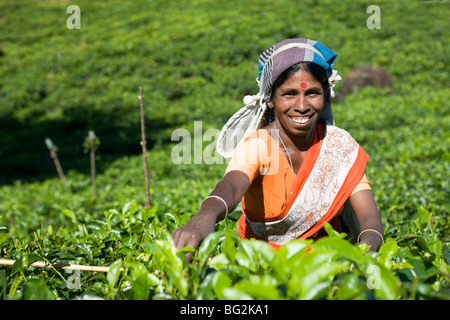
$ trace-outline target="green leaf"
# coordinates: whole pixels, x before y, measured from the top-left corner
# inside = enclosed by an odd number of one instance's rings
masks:
[[[240,250],[238,250],[235,254],[236,263],[244,268],[245,269],[254,272],[256,271],[256,266],[246,253]]]
[[[418,210],[417,227],[421,231],[427,228],[430,224],[431,215],[429,211],[427,210],[422,206],[420,206]]]
[[[75,213],[71,210],[67,209],[63,209],[62,212],[64,215],[71,219],[73,223],[77,223],[78,221]]]
[[[341,300],[359,299],[363,299],[363,293],[367,288],[363,282],[361,281],[359,272],[348,273],[344,274],[340,283],[337,290],[336,297]]]
[[[437,267],[430,263],[419,258],[412,258],[414,259],[409,259],[407,262],[414,268],[412,269],[406,269],[405,272],[410,272],[413,278],[418,278],[424,280],[435,275],[437,271]]]
[[[79,248],[88,256],[91,261],[93,258],[93,253],[89,244],[85,243],[77,242],[76,245]]]
[[[400,298],[400,282],[398,278],[392,273],[382,265],[377,263],[375,260],[368,258],[366,262],[363,267],[363,273],[366,278],[366,282],[368,289],[372,290],[377,298],[383,300],[392,300]]]
[[[222,234],[221,232],[214,232],[207,235],[200,245],[197,251],[197,256],[199,263],[200,261],[200,266],[203,266],[204,264],[213,252],[217,249],[218,243]]]
[[[248,279],[244,279],[237,283],[234,288],[246,293],[250,296],[255,299],[270,300],[278,300],[281,298],[277,280],[269,275],[257,276],[259,275],[251,275]]]
[[[138,207],[137,203],[133,201],[129,201],[131,202],[127,202],[123,207],[122,211],[122,215],[125,217],[131,216],[137,212],[139,208]]]
[[[190,246],[186,246],[186,247],[181,248],[183,249],[178,250],[177,255],[183,254],[197,251],[195,250],[196,249]]]
[[[223,252],[232,265],[236,262],[236,252],[237,250],[236,245],[236,241],[238,241],[235,236],[235,235],[230,233],[225,230],[225,237],[222,243],[222,248]]]
[[[144,300],[149,299],[150,291],[151,288],[160,284],[160,281],[155,275],[151,274],[143,264],[143,263],[136,261],[125,261],[124,264],[129,268],[130,272],[127,278],[129,282],[130,287],[128,287],[125,293],[129,299],[136,300]]]
[[[183,262],[181,258],[177,256],[177,250],[172,242],[171,242],[167,240],[156,240],[155,243],[160,250],[171,266],[175,268],[179,271],[182,270],[183,266]]]
[[[5,270],[0,270],[0,300],[6,300],[7,290],[7,284]]]
[[[310,247],[312,240],[296,240],[290,242],[282,247],[278,250],[272,250],[274,255],[270,262],[270,266],[275,272],[275,274],[280,281],[284,281],[288,277],[291,272],[291,268],[303,263],[303,260],[306,256],[306,252]]]
[[[267,242],[259,240],[255,240],[253,239],[251,240],[247,240],[246,243],[247,246],[251,247],[252,251],[256,254],[257,254],[262,263],[267,263],[265,264],[271,265],[274,259],[275,255],[275,250],[269,246]]]
[[[141,247],[144,252],[149,253],[160,252],[160,251],[157,245],[153,242],[146,241],[141,244]]]
[[[344,233],[340,233],[333,229],[333,227],[328,223],[324,223],[324,225],[323,226],[328,235],[328,237],[335,239],[341,239],[345,238],[346,234]]]
[[[224,291],[232,286],[231,280],[227,273],[223,273],[225,272],[217,271],[219,272],[215,272],[212,281],[212,288],[218,299],[227,299],[226,295],[225,295]]]
[[[312,240],[295,240],[290,242],[281,248],[280,251],[284,251],[285,253],[285,257],[287,261],[291,260],[296,259],[305,255],[305,252],[310,246],[313,242]]]
[[[182,297],[187,295],[189,288],[189,283],[186,278],[182,271],[170,265],[167,265],[165,269],[166,274],[167,273],[170,283],[178,290],[178,294]]]
[[[209,262],[209,266],[213,268],[218,269],[227,268],[230,264],[230,262],[227,257],[224,253],[222,253],[215,255]]]
[[[150,292],[150,285],[149,278],[147,274],[142,274],[132,279],[134,280],[130,281],[131,286],[132,294],[130,298],[133,300],[146,300],[149,298]]]
[[[415,239],[419,237],[419,235],[415,234],[404,234],[400,236],[399,239],[409,241],[407,240]]]
[[[155,206],[151,206],[153,207],[145,208],[142,211],[142,219],[145,221],[149,220],[148,219],[153,217],[156,216],[157,212],[157,207]]]
[[[450,247],[448,243],[446,243],[443,247],[442,251],[444,259],[445,259],[446,263],[450,265]]]
[[[378,262],[387,268],[390,269],[392,265],[393,264],[392,259],[397,252],[398,251],[398,247],[396,241],[392,239],[389,239],[382,245],[379,251]]]
[[[0,233],[0,246],[4,245],[2,244],[6,242],[7,242],[10,236],[9,235],[9,234]]]
[[[356,246],[351,244],[349,241],[342,239],[336,239],[325,237],[320,239],[314,244],[314,248],[319,248],[334,254],[332,255],[340,256],[344,257],[359,264],[364,263],[364,256],[360,249]]]
[[[28,256],[26,253],[22,252],[19,256],[14,263],[12,268],[11,275],[12,275],[18,272],[22,272],[26,270],[29,264],[28,263]]]
[[[198,300],[212,300],[216,299],[216,296],[213,290],[213,278],[217,275],[215,274],[217,273],[213,272],[212,273],[208,273],[200,284],[195,297]]]
[[[300,292],[299,299],[315,299],[320,298],[320,294],[324,293],[323,289],[331,284],[328,282],[331,280],[338,274],[348,270],[349,268],[349,263],[343,262],[332,262],[330,263],[325,263],[318,265],[307,273],[302,276],[299,280]]]
[[[100,230],[102,229],[102,225],[100,223],[93,221],[91,221],[87,223],[86,222],[85,227],[91,230],[96,230],[94,231]]]
[[[221,298],[219,299],[226,300],[253,300],[251,296],[244,292],[235,288],[225,288],[221,293]]]
[[[330,280],[325,280],[315,285],[307,291],[301,291],[305,294],[302,294],[299,298],[299,299],[306,300],[315,300],[319,299],[324,298],[329,291],[330,290],[331,282]]]
[[[436,292],[432,292],[430,295],[430,297],[434,299],[438,299],[443,300],[450,301],[450,288],[442,288]]]
[[[122,262],[121,260],[118,260],[111,264],[110,269],[107,274],[107,278],[108,282],[110,288],[113,288],[116,284],[119,278],[120,272],[121,272]]]
[[[26,300],[54,300],[55,296],[51,291],[43,279],[31,279],[26,282],[24,286],[23,293],[23,299]]]
[[[428,247],[435,259],[434,263],[439,265],[439,261],[441,257],[444,253],[443,248],[444,250],[444,246],[443,243],[439,240],[437,240],[430,243]]]

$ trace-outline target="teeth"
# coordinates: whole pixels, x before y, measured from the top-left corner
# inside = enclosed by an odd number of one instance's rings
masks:
[[[292,118],[293,121],[298,124],[303,124],[307,122],[308,122],[309,118]]]

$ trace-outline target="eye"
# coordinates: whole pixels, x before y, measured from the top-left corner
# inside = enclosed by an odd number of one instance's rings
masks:
[[[316,90],[316,88],[314,89],[309,90],[304,94],[311,97],[320,96],[324,93],[323,92],[322,90],[317,88]]]
[[[284,97],[290,97],[295,96],[299,93],[295,90],[289,90],[282,93],[283,98]]]

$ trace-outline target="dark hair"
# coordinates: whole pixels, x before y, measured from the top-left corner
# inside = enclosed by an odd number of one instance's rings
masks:
[[[330,88],[328,80],[327,71],[322,68],[317,63],[309,62],[301,62],[293,65],[287,69],[282,73],[280,75],[275,81],[272,86],[271,93],[269,99],[270,100],[272,99],[274,94],[279,87],[291,76],[300,70],[304,70],[308,72],[313,75],[316,80],[321,83],[324,93],[324,100],[327,101],[329,100]]]

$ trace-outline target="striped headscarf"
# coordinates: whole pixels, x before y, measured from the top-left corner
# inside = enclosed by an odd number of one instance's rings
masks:
[[[330,85],[331,96],[334,97],[333,86],[342,79],[333,68],[334,62],[337,55],[321,43],[313,40],[300,38],[296,39],[289,39],[279,42],[262,53],[259,60],[259,73],[256,80],[259,87],[259,91],[256,95],[243,97],[245,106],[232,116],[222,130],[217,141],[217,152],[227,159],[232,156],[236,148],[245,138],[258,129],[267,107],[267,100],[270,95],[273,83],[284,71],[293,65],[302,62],[312,62],[317,64],[327,71]],[[331,110],[330,101],[326,105],[322,113],[324,119],[331,123],[334,123]]]
[[[327,71],[328,77],[333,76],[333,66],[337,55],[332,51],[319,42],[307,39],[288,39],[282,41],[263,52],[260,56],[259,63],[259,70],[258,79],[264,95],[268,97],[270,94],[271,88],[276,79],[287,69],[293,65],[302,62],[312,62],[317,64]]]

